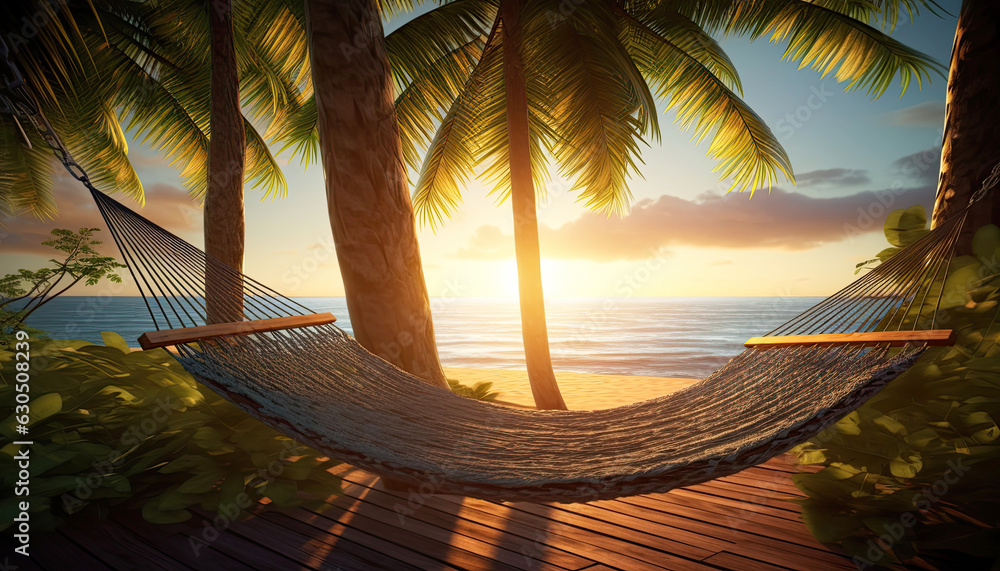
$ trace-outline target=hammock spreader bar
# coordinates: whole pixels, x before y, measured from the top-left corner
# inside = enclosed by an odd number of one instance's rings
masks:
[[[138,339],[140,346],[145,350],[206,340],[221,337],[278,331],[304,327],[332,324],[337,318],[330,313],[319,313],[306,315],[237,322],[231,322],[184,328],[162,330],[143,333]]]
[[[877,345],[902,346],[909,343],[922,344],[929,346],[952,346],[957,340],[957,333],[952,330],[917,330],[915,331],[885,331],[861,333],[754,337],[745,342],[745,347],[754,347],[761,348],[776,347],[822,345],[832,346],[839,345]]]

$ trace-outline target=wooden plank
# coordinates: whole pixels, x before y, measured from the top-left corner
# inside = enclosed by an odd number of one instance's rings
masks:
[[[274,526],[296,532],[302,536],[310,538],[310,544],[321,544],[331,552],[350,554],[366,562],[364,568],[381,569],[390,569],[404,571],[416,571],[422,568],[405,560],[393,558],[377,549],[373,549],[364,545],[370,538],[366,538],[359,541],[357,536],[365,534],[356,530],[339,525],[326,529],[322,529],[311,526],[289,515],[290,510],[286,509],[281,511],[267,510],[260,514],[260,518]],[[303,509],[301,513],[305,514],[312,513]],[[410,558],[412,554],[408,554],[403,558]]]
[[[106,564],[118,570],[155,570],[172,571],[191,568],[164,554],[144,540],[136,536],[129,530],[113,521],[107,520],[101,521],[98,526],[88,518],[81,518],[75,521],[71,520],[59,530],[80,546],[93,546],[93,551],[100,551],[94,554]]]
[[[856,567],[847,555],[823,547],[814,549],[764,538],[753,538],[747,541],[739,541],[726,551],[737,555],[796,569],[814,569],[854,571]]]
[[[706,562],[711,563],[725,569],[737,569],[743,571],[773,571],[787,569],[784,567],[780,567],[729,553],[720,553],[706,560]]]
[[[330,545],[317,539],[311,535],[303,535],[295,531],[255,515],[243,520],[232,523],[226,531],[241,536],[246,539],[292,559],[302,566],[314,569],[326,569],[334,566],[349,569],[372,568],[372,563],[356,556],[348,550],[332,549]],[[198,508],[193,509],[210,523],[212,515]],[[404,565],[399,565],[399,569],[404,569]]]
[[[111,518],[148,543],[194,569],[206,568],[231,570],[235,571],[252,570],[253,567],[200,543],[192,542],[191,537],[199,538],[204,527],[197,523],[197,518],[182,524],[170,525],[153,524],[145,521],[138,510],[126,509],[111,510]]]
[[[745,504],[734,507],[718,505],[705,501],[699,501],[681,497],[677,498],[637,496],[637,497],[621,499],[622,503],[640,506],[670,513],[677,513],[682,510],[692,510],[696,513],[700,513],[707,519],[731,522],[745,522],[752,521],[755,526],[765,526],[760,531],[780,533],[780,530],[802,530],[802,521],[775,517],[756,510],[756,506]]]
[[[624,568],[633,569],[644,568],[641,561],[615,553],[607,543],[601,540],[591,541],[596,534],[588,530],[551,521],[543,517],[517,511],[496,502],[453,496],[433,495],[420,498],[423,502],[417,511],[430,510],[452,513],[460,510],[465,518],[507,533],[526,538],[538,538],[540,533],[544,535],[544,544],[591,561],[598,560]],[[340,476],[345,480],[354,483],[363,482],[367,485],[373,485],[378,478],[362,471],[356,470]],[[407,494],[396,492],[385,492],[400,501],[409,501]]]
[[[650,571],[664,569],[710,569],[702,565],[647,546],[643,540],[656,538],[637,533],[622,534],[625,530],[611,526],[602,526],[599,530],[585,524],[590,520],[581,516],[576,521],[564,522],[564,513],[554,507],[542,504],[524,504],[525,507],[535,506],[541,513],[517,509],[513,506],[490,501],[446,495],[434,495],[423,498],[424,506],[445,510],[463,507],[471,519],[505,530],[510,529],[523,536],[529,537],[544,532],[544,544],[614,567],[634,571]],[[359,470],[348,471],[338,473],[344,480],[352,481],[375,477]],[[407,501],[408,495],[397,492],[387,492]],[[668,540],[663,540],[668,549],[678,544]],[[555,514],[556,519],[550,518],[549,514]]]
[[[34,547],[31,552],[31,559],[34,566],[24,566],[22,556],[11,553],[10,564],[7,568],[13,570],[28,571],[32,569],[59,570],[66,569],[84,569],[97,571],[114,569],[79,546],[68,538],[57,533],[45,534],[40,550]]]
[[[738,483],[727,482],[717,480],[683,488],[686,491],[717,496],[764,505],[792,512],[797,514],[801,511],[798,506],[788,501],[790,495],[769,490],[748,487]]]
[[[752,474],[745,474],[741,472],[717,479],[717,481],[736,484],[746,487],[748,492],[757,492],[763,490],[775,494],[778,499],[787,499],[802,498],[802,493],[789,479],[785,481],[778,480],[764,476],[759,476]]]
[[[231,527],[220,531],[215,535],[210,533],[207,537],[212,538],[212,542],[206,542],[203,533],[204,526],[198,529],[192,530],[191,535],[192,541],[199,541],[209,543],[210,547],[237,560],[245,562],[255,569],[296,569],[301,567],[292,558],[232,532]]]
[[[705,494],[701,494],[684,490],[673,490],[669,493],[642,496],[651,501],[695,507],[708,511],[717,513],[750,512],[762,514],[795,522],[801,524],[799,512],[782,510],[758,503],[739,500]],[[627,497],[621,500],[626,501]]]
[[[415,552],[404,545],[393,543],[377,535],[347,525],[302,508],[283,510],[279,512],[266,512],[261,516],[287,527],[300,529],[303,525],[311,529],[315,538],[339,549],[342,540],[347,539],[351,543],[377,552],[394,561],[401,561],[400,566],[405,568],[414,567],[425,570],[439,569],[443,566],[439,561]],[[384,566],[391,569],[395,565]]]
[[[781,565],[785,557],[801,561],[812,561],[838,568],[843,565],[843,558],[815,541],[800,523],[767,518],[772,525],[744,525],[727,517],[736,514],[694,509],[690,506],[673,506],[664,499],[671,494],[686,493],[695,496],[703,495],[688,489],[680,489],[669,493],[585,504],[560,505],[556,509],[592,519],[588,520],[572,518],[567,522],[582,535],[573,537],[578,542],[592,541],[595,535],[619,537],[639,545],[608,545],[606,538],[594,542],[607,551],[634,557],[646,547],[655,547],[656,540],[648,540],[648,533],[670,540],[682,539],[690,541],[690,536],[702,538],[701,546],[721,552],[727,551]],[[541,512],[551,507],[543,505],[518,504],[519,509],[538,510],[536,528],[547,528],[553,538],[552,532],[561,532],[559,520],[567,521],[562,515]],[[766,489],[757,489],[744,485],[730,483],[723,486],[758,501],[762,499],[757,493],[783,495]],[[375,477],[355,469],[347,468],[338,474],[347,481],[374,481]],[[483,510],[504,509],[503,505],[466,498],[464,505]],[[462,502],[461,498],[450,496],[432,496],[425,499],[424,507],[435,506],[437,501]],[[634,517],[624,519],[613,514],[603,517],[594,512],[594,507]],[[774,502],[789,510],[788,516],[797,517],[797,506],[788,502]],[[727,489],[711,490],[721,497],[731,497],[737,494]],[[588,554],[579,553],[607,564],[616,565],[606,559]],[[659,525],[637,525],[634,516]],[[629,503],[634,502],[656,510],[651,512]],[[496,512],[507,519],[517,517],[508,513]],[[612,525],[599,521],[609,518],[616,520]],[[636,527],[644,527],[641,532],[631,531]],[[558,545],[550,539],[548,543]]]
[[[535,539],[509,538],[506,543],[498,542],[492,543],[476,534],[464,533],[458,522],[461,518],[453,517],[449,523],[446,518],[441,526],[429,525],[414,518],[400,518],[399,513],[391,506],[372,501],[369,496],[376,495],[378,491],[351,483],[342,486],[344,495],[359,500],[361,505],[357,511],[384,524],[407,529],[426,538],[450,545],[454,549],[461,549],[516,568],[556,571],[562,565],[552,564],[540,558],[545,553],[535,543]],[[573,565],[577,568],[582,565]]]
[[[745,347],[756,347],[761,348],[818,345],[836,345],[859,344],[867,345],[886,344],[893,346],[899,346],[908,343],[923,343],[933,346],[946,346],[953,345],[957,340],[957,332],[950,330],[890,331],[857,333],[809,335],[777,336],[753,337],[745,343]]]
[[[399,527],[395,513],[390,513],[387,518],[380,517],[382,509],[373,510],[365,503],[349,496],[338,496],[330,503],[330,507],[317,515],[323,518],[359,529],[402,546],[409,550],[438,560],[445,564],[462,569],[492,569],[510,571],[523,568],[523,559],[518,553],[515,562],[522,565],[513,565],[495,560],[451,545],[449,536],[442,541],[440,535],[436,538],[430,538],[417,531]]]
[[[810,536],[787,533],[783,530],[757,525],[753,522],[727,519],[711,513],[664,507],[669,504],[659,503],[647,496],[639,496],[629,499],[637,503],[629,512],[636,516],[677,527],[683,526],[690,531],[728,541],[729,545],[721,550],[779,564],[789,559],[811,561],[813,565],[803,565],[798,568],[839,568],[843,563],[843,557],[837,553],[832,553]],[[619,509],[615,504],[622,500],[608,503]],[[646,509],[643,503],[652,506]],[[804,525],[800,524],[804,533]]]
[[[530,533],[519,534],[507,526],[493,527],[481,523],[475,518],[464,517],[472,511],[463,505],[445,504],[452,507],[443,510],[430,507],[425,504],[413,509],[399,496],[378,488],[345,480],[349,485],[342,486],[344,493],[360,499],[363,492],[365,504],[378,506],[396,513],[400,525],[415,526],[432,526],[498,547],[516,551],[541,563],[540,568],[550,565],[569,570],[577,570],[593,565],[592,561],[552,547],[546,544],[544,534],[540,538],[538,529],[532,528]]]
[[[143,350],[194,342],[224,336],[245,335],[250,334],[329,324],[336,321],[336,317],[329,313],[319,313],[315,314],[238,322],[230,322],[193,327],[162,330],[144,333],[139,337],[138,341]]]

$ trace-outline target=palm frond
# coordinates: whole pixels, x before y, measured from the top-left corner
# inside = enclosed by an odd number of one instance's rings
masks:
[[[659,35],[684,52],[701,63],[730,89],[742,95],[742,85],[737,69],[729,57],[714,38],[700,26],[686,15],[678,12],[672,4],[665,2],[660,2],[651,9],[625,12],[649,29]],[[634,32],[634,27],[625,25],[622,30]]]
[[[636,162],[641,161],[639,144],[644,134],[657,131],[655,102],[642,76],[618,38],[616,26],[602,26],[596,18],[591,25],[577,27],[566,21],[557,23],[526,64],[529,69],[539,69],[546,76],[553,114],[551,123],[556,133],[552,153],[562,176],[576,180],[572,190],[580,191],[580,198],[588,208],[602,212],[620,214],[627,211],[631,198],[627,183],[629,177],[638,172]]]
[[[128,157],[128,149],[116,110],[109,105],[107,101],[88,97],[66,99],[61,112],[48,114],[50,121],[77,162],[85,169],[91,182],[103,191],[121,193],[132,198],[141,204],[145,201],[143,186]]]
[[[279,138],[284,144],[279,151],[280,153],[290,149],[293,157],[297,156],[305,167],[316,161],[319,155],[318,120],[318,115],[315,96],[311,94],[298,109],[290,113],[281,127],[280,132],[269,133],[264,136]]]
[[[446,111],[455,101],[482,55],[483,39],[477,38],[441,57],[435,63],[411,78],[410,83],[395,99],[395,107],[404,159],[411,169],[418,170],[422,162],[421,152],[429,145]],[[454,90],[456,79],[461,79],[461,84]]]
[[[884,32],[835,9],[815,3],[802,0],[766,0],[752,3],[747,2],[736,11],[725,27],[727,33],[747,36],[751,39],[766,37],[773,43],[788,42],[782,58],[800,63],[800,68],[809,67],[817,71],[824,77],[832,72],[837,81],[847,83],[846,91],[863,90],[876,99],[885,92],[897,77],[903,93],[915,79],[919,87],[934,71],[944,77],[945,67],[934,59],[897,41]]]
[[[499,56],[488,65],[484,65],[486,57],[475,70],[476,75],[483,68],[483,74],[475,80],[482,82],[476,100],[473,104],[470,116],[476,123],[470,129],[473,135],[475,161],[473,167],[478,171],[478,178],[489,188],[488,195],[494,197],[496,204],[501,204],[509,198],[511,190],[510,165],[510,144],[507,126],[507,103],[505,67],[506,63],[503,57],[503,45],[502,22],[497,20],[490,41]],[[550,126],[551,110],[548,101],[544,79],[525,66],[525,80],[527,93],[529,133],[528,146],[533,186],[537,198],[544,198],[548,180],[546,149],[551,145],[555,135]],[[525,40],[530,34],[522,34],[522,44],[517,48],[523,59],[530,48]],[[531,16],[531,11],[527,10],[522,15],[527,21]]]
[[[721,179],[730,178],[734,180],[732,188],[740,191],[772,186],[779,171],[790,180],[794,180],[790,159],[765,122],[701,62],[646,25],[626,15],[627,23],[641,33],[629,46],[629,51],[659,97],[666,100],[668,107],[676,112],[678,122],[683,129],[693,129],[695,139],[699,141],[713,133],[707,154],[719,163],[715,170],[721,173]]]
[[[444,58],[477,39],[488,35],[496,18],[498,7],[498,0],[454,0],[431,11],[416,17],[394,31],[385,38],[385,48],[396,86],[396,94],[401,93],[413,82],[414,78],[425,76]],[[451,93],[457,93],[464,84],[467,74],[451,76],[451,81],[440,86]]]
[[[245,118],[244,120],[246,135],[245,180],[251,183],[252,188],[263,190],[262,200],[268,197],[287,197],[287,182],[277,162],[271,154],[269,147],[250,121]]]
[[[0,212],[10,215],[31,215],[43,219],[51,219],[56,215],[57,209],[52,194],[52,170],[54,159],[45,142],[33,131],[26,128],[24,133],[31,138],[33,148],[29,149],[23,142],[21,132],[10,117],[0,115],[0,161],[4,165],[0,172]]]
[[[493,26],[483,49],[479,62],[450,106],[428,147],[412,197],[415,213],[420,220],[434,228],[451,216],[462,201],[460,186],[464,185],[473,172],[477,162],[476,141],[483,137],[485,133],[475,133],[482,116],[483,102],[499,95],[503,101],[502,89],[497,93],[498,84],[493,80],[498,68],[502,70],[502,47],[499,20]]]

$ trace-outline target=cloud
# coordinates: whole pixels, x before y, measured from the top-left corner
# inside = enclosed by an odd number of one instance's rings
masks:
[[[905,156],[891,163],[890,168],[891,172],[915,184],[923,186],[928,185],[936,188],[938,182],[941,160],[941,146],[935,146],[913,154]]]
[[[112,239],[102,218],[88,191],[68,177],[61,176],[56,179],[53,191],[55,202],[58,206],[58,212],[54,220],[41,220],[31,216],[22,216],[5,220],[8,234],[0,242],[4,251],[12,253],[51,255],[52,249],[40,243],[49,239],[51,230],[57,228],[66,228],[74,231],[84,227],[95,227],[101,229],[96,238],[104,243],[99,250],[110,255],[118,255]],[[133,200],[119,196],[114,198],[132,209],[173,233],[179,235],[202,230],[202,219],[199,207],[186,191],[171,185],[159,183],[146,187],[146,205],[140,208]]]
[[[645,258],[666,247],[681,245],[701,247],[803,250],[846,239],[860,233],[881,231],[881,221],[889,211],[919,203],[930,204],[933,196],[933,187],[920,187],[889,191],[867,191],[841,197],[817,198],[776,188],[769,194],[758,193],[752,200],[745,194],[703,194],[692,201],[669,195],[639,201],[623,219],[589,212],[558,228],[540,227],[540,238],[544,255],[551,258],[603,261]],[[510,258],[513,253],[512,237],[495,226],[480,226],[468,244],[453,255],[462,258],[485,259]]]
[[[832,169],[816,170],[796,175],[796,182],[798,187],[805,187],[822,185],[837,186],[854,186],[864,184],[871,182],[865,170],[839,168]]]
[[[513,250],[512,244],[513,240],[512,236],[507,235],[496,225],[484,225],[476,229],[470,240],[470,245],[466,248],[461,248],[456,252],[455,257],[476,259],[483,258],[491,259],[508,258],[512,256]]]
[[[922,103],[896,111],[891,112],[886,115],[890,124],[903,126],[943,128],[945,113],[945,103],[938,101],[931,101]]]

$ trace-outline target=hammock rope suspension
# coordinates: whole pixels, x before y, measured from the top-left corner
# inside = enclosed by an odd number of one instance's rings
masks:
[[[588,411],[539,411],[514,409],[465,398],[426,383],[369,352],[333,324],[332,316],[321,314],[232,269],[95,188],[43,116],[7,55],[0,39],[0,69],[6,80],[0,103],[17,121],[32,124],[73,176],[90,190],[159,332],[143,335],[143,347],[176,346],[181,363],[195,378],[276,429],[354,465],[408,483],[432,482],[435,492],[528,501],[586,501],[672,489],[733,473],[771,458],[821,431],[861,404],[915,362],[929,346],[954,343],[954,331],[935,329],[948,288],[949,270],[969,207],[840,291],[764,336],[752,339],[745,350],[703,381],[661,398],[612,409]],[[205,290],[231,294],[212,301],[227,314],[241,317],[236,323],[209,323]],[[974,198],[979,200],[1000,177],[1000,164]]]

